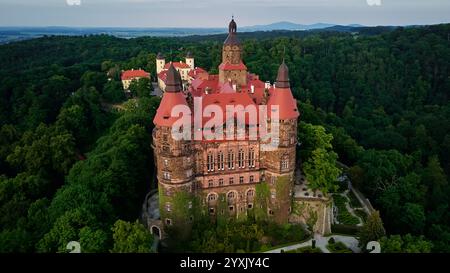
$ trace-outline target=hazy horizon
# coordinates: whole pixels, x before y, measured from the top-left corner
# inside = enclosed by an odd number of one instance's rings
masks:
[[[387,25],[423,25],[445,23],[450,23],[450,1],[446,0],[330,0],[281,0],[277,1],[259,0],[198,0],[194,1],[180,0],[44,0],[37,1],[22,0],[0,0],[0,27],[46,27],[50,26],[79,27],[170,28],[225,28],[233,13],[239,26],[247,26],[262,25],[285,21],[301,24],[327,23],[340,25],[359,24],[368,26]]]

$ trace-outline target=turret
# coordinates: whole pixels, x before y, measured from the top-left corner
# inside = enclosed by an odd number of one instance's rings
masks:
[[[157,57],[156,58],[156,70],[158,75],[161,71],[163,71],[166,63],[165,62],[165,58],[162,53],[158,53]]]
[[[276,118],[276,114],[278,114],[279,123],[279,139],[276,149],[263,152],[265,172],[265,177],[270,189],[272,197],[268,215],[272,215],[277,222],[282,223],[286,223],[291,209],[292,190],[294,178],[296,157],[297,133],[297,121],[299,114],[296,101],[293,97],[290,87],[289,74],[289,70],[284,61],[279,67],[277,81],[267,104],[268,114],[271,124]]]
[[[161,219],[166,227],[175,224],[185,232],[189,233],[191,220],[194,212],[192,206],[192,186],[194,175],[194,166],[195,160],[193,157],[192,146],[189,140],[179,140],[172,137],[172,127],[179,117],[171,117],[172,109],[176,106],[182,105],[187,106],[187,102],[182,90],[181,76],[172,64],[167,71],[166,85],[166,89],[154,119],[155,128],[153,132],[153,145],[157,170],[157,175],[160,198],[160,209]]]
[[[185,61],[186,59],[186,64],[188,64],[189,65],[191,69],[195,69],[195,63],[194,58],[192,52],[189,51],[186,56]]]
[[[229,25],[229,34],[224,42],[222,54],[222,62],[219,68],[219,81],[222,83],[229,81],[239,86],[247,86],[247,68],[242,61],[242,53],[243,49],[240,41],[237,36],[237,25],[233,18]]]

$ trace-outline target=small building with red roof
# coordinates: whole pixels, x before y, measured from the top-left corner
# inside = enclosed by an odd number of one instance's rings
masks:
[[[143,78],[147,78],[150,79],[150,73],[147,72],[141,69],[136,69],[138,70],[131,69],[133,70],[127,70],[122,72],[121,78],[124,90],[128,90],[130,85],[133,80],[138,80]]]
[[[173,66],[176,70],[181,76],[183,86],[186,86],[186,84],[191,82],[192,76],[205,72],[201,68],[199,69],[195,67],[195,60],[191,52],[188,52],[186,55],[185,62],[181,61],[177,62],[173,62],[171,61],[166,63],[165,57],[159,52],[156,59],[156,68],[158,79],[158,85],[160,89],[164,91],[166,86],[166,74],[170,66]]]

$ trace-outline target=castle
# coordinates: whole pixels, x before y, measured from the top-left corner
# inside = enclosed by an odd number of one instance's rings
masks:
[[[165,90],[154,120],[153,145],[159,193],[160,224],[165,227],[182,227],[183,232],[188,232],[198,214],[209,216],[214,220],[232,217],[238,219],[245,219],[250,214],[259,219],[271,220],[280,223],[288,223],[293,209],[295,190],[294,184],[296,165],[297,127],[299,112],[290,88],[288,68],[284,62],[280,65],[275,85],[261,81],[258,76],[249,72],[242,59],[243,48],[237,34],[237,26],[234,19],[230,22],[228,36],[223,44],[222,57],[218,75],[211,75],[203,69],[194,66],[194,59],[189,52],[185,63],[167,63],[159,53],[156,62],[160,87]],[[276,111],[279,118],[279,137],[276,149],[267,150],[262,148],[265,140],[248,138],[251,128],[261,126],[260,122],[252,122],[249,118],[245,119],[245,137],[224,140],[188,139],[175,140],[171,135],[172,127],[179,118],[171,115],[172,110],[177,104],[195,111],[193,101],[197,98],[202,98],[201,112],[210,105],[216,105],[222,108],[224,112],[227,105],[238,106],[267,106],[267,120],[269,121]],[[203,118],[203,128],[208,119]],[[275,111],[272,106],[279,106]]]

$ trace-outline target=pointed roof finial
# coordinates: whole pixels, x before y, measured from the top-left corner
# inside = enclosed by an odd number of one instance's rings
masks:
[[[277,80],[275,84],[275,87],[278,88],[290,88],[289,71],[289,70],[285,62],[283,57],[283,61],[278,70]]]
[[[165,92],[170,92],[172,93],[181,92],[182,88],[181,76],[180,75],[173,65],[173,63],[170,63],[169,70],[168,68],[166,79],[166,85]]]
[[[229,33],[232,34],[236,33],[237,31],[237,25],[235,21],[234,20],[234,15],[232,15],[232,19],[230,23],[229,24]]]

